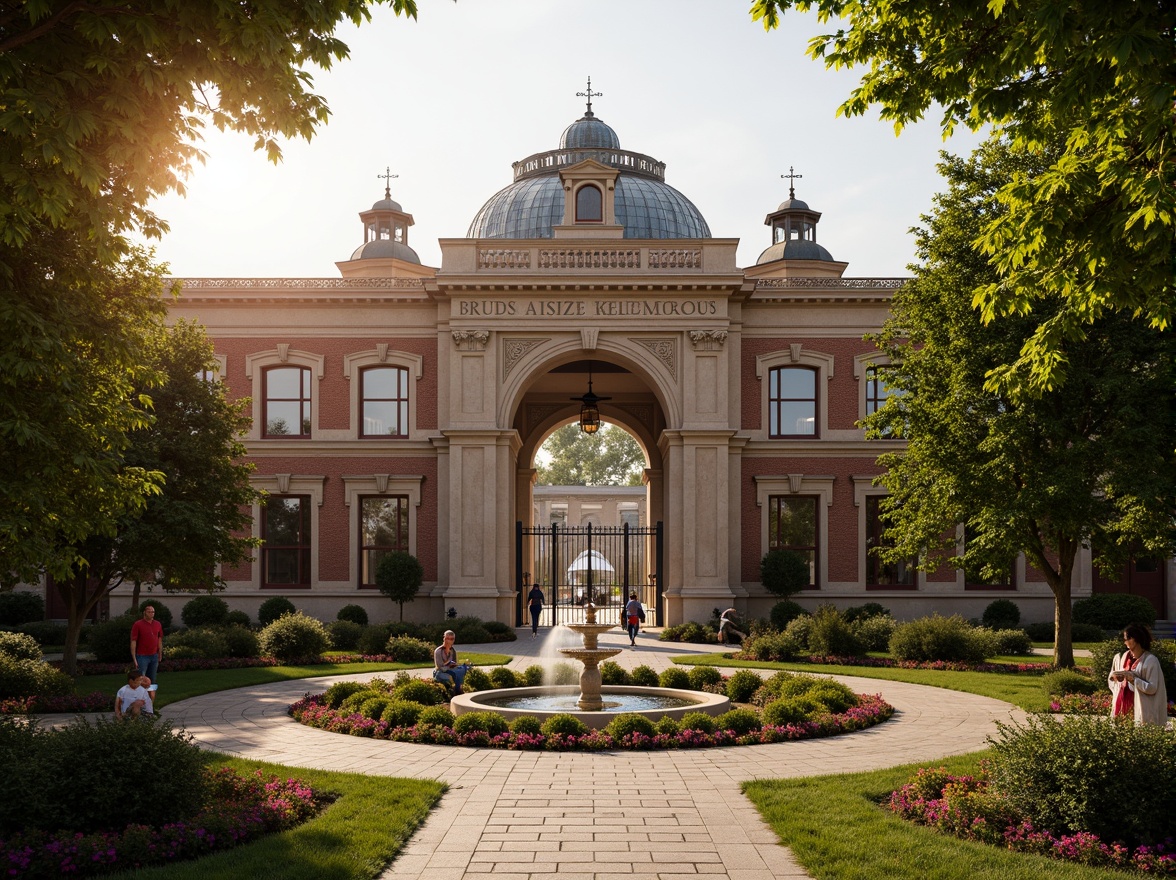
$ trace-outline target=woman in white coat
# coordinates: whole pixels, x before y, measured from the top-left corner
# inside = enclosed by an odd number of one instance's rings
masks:
[[[1163,726],[1167,723],[1167,695],[1165,682],[1158,658],[1149,651],[1152,640],[1150,631],[1142,624],[1130,624],[1124,629],[1122,636],[1127,650],[1115,656],[1107,681],[1112,693],[1112,716],[1132,716],[1137,725],[1148,724]]]

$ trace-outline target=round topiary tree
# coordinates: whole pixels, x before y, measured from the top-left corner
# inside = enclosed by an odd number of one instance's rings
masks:
[[[993,630],[1001,630],[1014,629],[1020,625],[1020,609],[1015,603],[1007,599],[997,599],[989,604],[984,610],[981,620],[983,626]]]
[[[181,611],[181,618],[186,626],[190,628],[212,626],[221,626],[226,625],[229,612],[229,605],[222,598],[211,595],[202,595],[194,598],[185,604]]]
[[[769,551],[761,561],[761,582],[769,592],[782,597],[791,596],[810,584],[810,575],[808,563],[801,555],[793,551],[780,549]]]
[[[293,614],[286,614],[268,625],[262,631],[259,638],[261,653],[266,656],[272,656],[283,661],[317,657],[325,651],[330,643],[329,634],[321,622],[302,613],[298,612]]]
[[[384,555],[377,566],[376,583],[380,592],[399,604],[400,620],[403,621],[403,604],[414,600],[423,581],[424,574],[422,565],[416,557],[404,551],[393,551]]]
[[[369,623],[369,617],[367,611],[361,606],[357,604],[348,604],[339,609],[337,613],[337,620],[353,622],[361,626],[367,626]]]
[[[274,596],[264,601],[259,608],[258,615],[258,622],[264,628],[286,614],[293,614],[297,610],[290,600],[281,596]]]

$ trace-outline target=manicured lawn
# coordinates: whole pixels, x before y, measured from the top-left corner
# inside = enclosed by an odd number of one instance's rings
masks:
[[[785,845],[789,846],[808,873],[818,880],[998,880],[1108,880],[1127,876],[1121,872],[1012,852],[969,841],[960,840],[905,822],[877,805],[913,774],[920,764],[874,772],[787,780],[764,780],[745,783],[743,789]],[[977,753],[932,763],[958,773],[973,773],[984,753]]]
[[[685,665],[712,665],[718,667],[744,667],[816,674],[846,675],[927,685],[982,695],[1014,704],[1030,712],[1047,711],[1049,699],[1042,687],[1042,676],[1030,674],[967,672],[940,670],[899,669],[801,663],[781,663],[731,660],[722,655],[709,654],[674,658],[674,662]]]
[[[270,878],[277,880],[365,880],[380,876],[447,789],[442,783],[421,780],[366,776],[287,767],[215,756],[209,763],[213,766],[229,766],[246,773],[259,769],[285,778],[294,776],[310,784],[312,788],[337,795],[338,799],[313,820],[289,831],[266,837],[246,845],[188,862],[140,870],[117,875],[145,880],[228,880]]]
[[[432,663],[402,664],[401,663],[361,663],[265,667],[179,672],[160,672],[160,689],[156,705],[161,708],[172,702],[222,690],[289,680],[347,674],[392,672],[403,669],[430,668]],[[110,693],[111,698],[126,681],[125,674],[82,676],[75,680],[75,691],[80,694],[102,691]],[[509,661],[510,656],[498,654],[480,654],[464,652],[461,659],[479,665],[499,665]]]

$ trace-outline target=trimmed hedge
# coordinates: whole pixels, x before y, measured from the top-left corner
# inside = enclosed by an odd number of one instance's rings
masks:
[[[1155,622],[1156,612],[1151,603],[1143,597],[1127,594],[1101,593],[1075,602],[1073,608],[1073,622],[1098,626],[1105,630],[1121,630],[1131,623],[1141,623],[1150,627]]]

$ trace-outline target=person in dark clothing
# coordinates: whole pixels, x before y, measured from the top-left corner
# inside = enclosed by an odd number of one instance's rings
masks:
[[[533,638],[537,636],[538,625],[540,616],[544,602],[544,595],[540,588],[539,583],[534,583],[528,595],[528,606],[531,617],[531,621]]]

